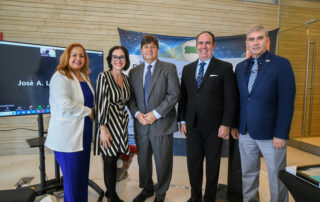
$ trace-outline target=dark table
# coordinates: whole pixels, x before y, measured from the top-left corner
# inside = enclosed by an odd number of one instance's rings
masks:
[[[320,200],[320,188],[314,185],[302,178],[298,176],[292,174],[282,169],[279,173],[279,178],[284,184],[288,189],[296,202],[319,202]]]

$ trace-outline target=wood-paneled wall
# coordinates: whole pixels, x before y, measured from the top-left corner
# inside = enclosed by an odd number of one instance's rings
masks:
[[[0,0],[0,32],[3,32],[4,40],[59,46],[66,46],[73,42],[78,42],[84,45],[86,49],[102,50],[106,54],[110,47],[120,44],[117,28],[158,34],[178,36],[195,36],[200,32],[204,30],[212,31],[217,36],[244,34],[249,26],[256,23],[264,24],[267,29],[271,30],[278,27],[278,13],[279,5],[245,2],[233,0],[123,0],[18,0]],[[37,150],[30,150],[25,142],[27,138],[37,137],[37,131],[15,130],[13,131],[0,131],[0,155],[10,153],[29,153]],[[5,130],[15,128],[26,128],[37,129],[36,116],[13,118],[0,118],[0,130]],[[49,116],[45,116],[45,129],[47,126]]]
[[[305,22],[315,18],[320,19],[320,2],[301,0],[281,0],[280,11],[280,28],[279,35],[278,54],[288,58],[292,65],[296,79],[296,88],[297,88],[293,121],[291,129],[290,137],[298,137],[302,136],[304,103],[305,87],[306,87],[305,80],[306,82],[307,40],[308,36],[310,36],[311,42],[317,40],[316,49],[317,47],[316,56],[317,54],[315,63],[316,67],[314,77],[315,81],[314,86],[310,134],[313,136],[320,136],[320,73],[319,69],[320,63],[320,22],[314,23],[309,25],[309,35],[307,33],[307,29],[305,26]],[[309,77],[307,99],[305,134],[307,136],[308,132],[310,105],[311,81],[313,50],[313,43],[310,47],[309,73]]]

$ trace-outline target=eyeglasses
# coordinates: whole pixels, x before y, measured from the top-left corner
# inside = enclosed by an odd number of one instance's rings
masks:
[[[112,55],[112,60],[114,61],[121,60],[121,61],[125,60],[125,56],[121,55],[123,56]]]

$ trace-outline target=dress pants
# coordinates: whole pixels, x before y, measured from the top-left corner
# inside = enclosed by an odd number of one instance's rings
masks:
[[[155,191],[157,198],[164,200],[165,196],[170,184],[172,176],[173,158],[173,133],[168,135],[160,136],[136,136],[136,143],[138,151],[139,178],[139,186],[149,191]],[[157,183],[155,186],[152,179],[152,170],[153,172],[152,163],[152,154],[154,155],[154,159],[156,168],[157,178]]]
[[[196,127],[194,128],[187,128],[187,162],[189,177],[191,188],[191,198],[197,198],[202,197],[203,166],[204,156],[206,160],[206,185],[204,197],[204,202],[211,202],[215,201],[219,174],[221,153],[222,139],[218,137],[218,130],[206,130],[201,127]]]
[[[277,149],[272,146],[273,140],[255,140],[251,138],[249,134],[243,135],[241,133],[239,140],[239,147],[241,158],[242,177],[243,193],[243,202],[252,202],[259,201],[258,196],[259,179],[260,167],[260,159],[259,152],[260,150],[267,165],[268,171],[269,185],[271,197],[270,202],[288,202],[288,190],[283,184],[278,177],[279,170],[285,169],[286,163],[286,146],[282,149]]]
[[[89,173],[90,157],[91,139],[92,123],[91,125],[90,120],[87,116],[85,119],[84,133],[83,142],[83,150],[78,152],[69,152],[71,153],[64,152],[60,152],[54,151],[55,157],[62,171],[63,176],[64,196],[64,202],[88,202],[88,185]]]

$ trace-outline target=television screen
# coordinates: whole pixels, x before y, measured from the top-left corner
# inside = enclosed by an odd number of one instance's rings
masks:
[[[32,115],[37,114],[50,113],[49,102],[49,82],[59,62],[59,59],[65,49],[66,48],[60,47],[31,44],[4,41],[0,41],[0,116]],[[91,72],[90,77],[93,87],[95,87],[95,82],[99,73],[103,71],[103,51],[98,51],[86,50],[89,58],[89,64]]]

